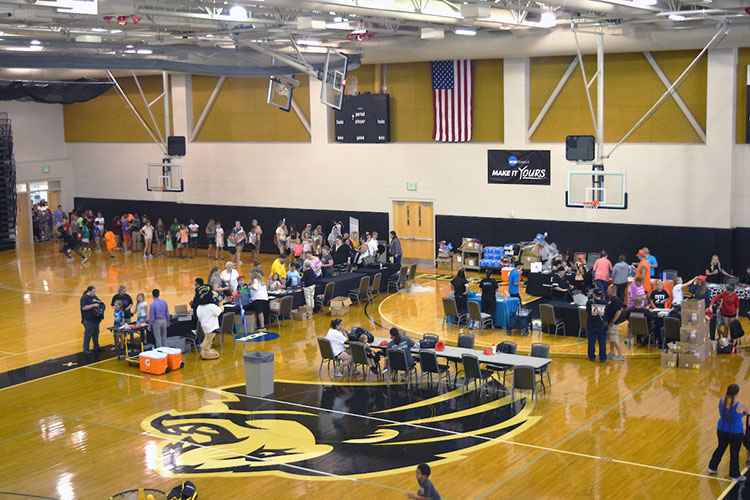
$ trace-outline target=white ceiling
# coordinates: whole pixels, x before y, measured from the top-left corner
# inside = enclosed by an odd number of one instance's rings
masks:
[[[332,46],[340,51],[363,54],[363,63],[460,58],[483,58],[567,54],[575,53],[575,41],[570,28],[589,31],[603,30],[606,34],[605,51],[616,51],[702,48],[721,25],[729,26],[729,34],[722,42],[722,46],[750,45],[750,1],[739,0],[457,0],[264,0],[229,2],[212,0],[0,0],[0,52],[14,50],[45,51],[45,44],[69,42],[74,51],[77,42],[129,45],[220,47],[224,49],[260,44],[271,49],[294,54],[294,39],[301,53],[320,51]],[[80,76],[80,71],[58,72],[34,69],[33,78]],[[593,37],[580,36],[584,52],[593,52]],[[17,77],[20,69],[0,69],[0,77]],[[456,28],[476,31],[476,36],[455,35]],[[302,45],[305,39],[320,45]],[[27,45],[32,40],[40,41],[35,47]]]

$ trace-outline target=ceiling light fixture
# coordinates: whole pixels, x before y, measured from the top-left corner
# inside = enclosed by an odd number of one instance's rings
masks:
[[[684,21],[686,20],[686,16],[679,14],[673,13],[668,16],[669,19],[673,21]]]
[[[107,29],[99,27],[95,27],[91,29],[91,31],[96,32],[104,32],[108,31]]]
[[[31,40],[30,44],[36,46],[41,45],[41,42],[38,40]]]
[[[322,42],[318,40],[310,39],[298,39],[300,40],[296,40],[297,45],[314,46],[322,45],[321,44]]]
[[[135,52],[138,54],[145,55],[149,55],[153,53],[153,51],[149,49],[139,49]]]
[[[213,34],[209,33],[205,35],[207,39],[208,38],[213,38],[214,36]]]
[[[234,20],[246,20],[248,15],[247,14],[247,10],[243,6],[235,5],[229,9],[229,17]]]
[[[127,50],[128,49],[132,49],[134,46],[131,44],[127,44],[129,45],[126,45]]]
[[[652,6],[657,4],[657,0],[634,0],[634,3],[638,5],[645,6]]]
[[[555,13],[551,11],[544,11],[541,15],[541,19],[538,26],[545,27],[554,27],[556,24],[557,17]]]
[[[471,36],[475,36],[477,32],[476,31],[472,29],[462,28],[458,28],[454,30],[455,35]]]

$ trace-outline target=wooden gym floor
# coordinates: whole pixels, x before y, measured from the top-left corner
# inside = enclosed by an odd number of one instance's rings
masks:
[[[145,486],[166,491],[186,478],[196,483],[201,498],[401,498],[415,490],[414,465],[425,460],[433,465],[433,481],[445,499],[560,498],[718,498],[731,488],[726,457],[716,477],[706,475],[707,462],[716,443],[717,402],[728,384],[737,381],[744,391],[750,368],[742,354],[709,358],[700,370],[660,368],[658,357],[638,347],[624,362],[590,363],[585,356],[585,344],[572,337],[553,337],[535,332],[528,338],[491,330],[481,334],[480,346],[512,338],[524,354],[533,340],[552,344],[551,386],[535,407],[530,399],[512,406],[509,400],[424,385],[418,390],[357,378],[332,381],[325,369],[318,377],[319,356],[315,338],[325,334],[331,316],[316,314],[313,320],[268,329],[281,334],[278,340],[251,343],[247,348],[274,352],[276,388],[273,399],[244,398],[243,348],[227,337],[220,359],[202,362],[195,353],[185,354],[185,368],[162,376],[148,376],[122,361],[107,359],[83,366],[78,365],[83,331],[77,306],[82,292],[90,283],[107,304],[121,283],[133,297],[158,286],[171,308],[190,301],[194,276],[207,276],[211,264],[202,252],[196,260],[160,259],[144,261],[137,252],[111,259],[93,252],[89,264],[69,263],[48,243],[0,254],[0,369],[13,384],[0,390],[3,417],[0,421],[0,499],[8,492],[60,499],[102,499],[121,491]],[[361,325],[381,337],[392,324],[405,329],[413,336],[435,331],[450,343],[460,331],[451,325],[442,330],[440,297],[449,292],[446,280],[418,279],[420,291],[386,295],[365,308],[352,305],[345,327]],[[34,379],[40,367],[54,374]],[[111,334],[101,333],[102,345],[111,343]],[[270,268],[271,256],[264,256],[264,269]],[[110,307],[102,327],[112,322]],[[750,400],[750,389],[739,398]]]

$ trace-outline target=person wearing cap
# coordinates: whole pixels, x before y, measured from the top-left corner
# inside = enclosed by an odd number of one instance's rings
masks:
[[[700,275],[694,278],[694,282],[688,289],[688,291],[693,294],[693,299],[698,300],[704,300],[706,309],[710,306],[710,295],[708,292],[707,284],[707,280],[705,275]]]
[[[553,297],[560,300],[569,300],[570,294],[574,288],[568,281],[565,275],[565,267],[561,266],[557,268],[557,274],[553,277],[552,286]]]
[[[523,261],[517,260],[519,261],[515,261],[513,270],[510,271],[509,275],[508,292],[509,296],[517,298],[522,302],[521,300],[519,287],[521,278],[521,272],[523,265]]]
[[[652,290],[651,281],[651,266],[647,259],[647,254],[643,250],[639,250],[636,255],[639,260],[639,263],[636,268],[636,277],[643,277],[643,286],[647,294],[650,294]]]
[[[729,326],[733,321],[737,320],[737,316],[739,308],[739,298],[735,291],[735,284],[731,282],[726,285],[726,289],[717,295],[711,300],[710,305],[713,305],[719,303],[723,322],[718,325],[720,335],[723,337],[729,337]]]
[[[643,247],[642,250],[646,255],[646,259],[651,267],[650,270],[650,276],[655,278],[655,270],[658,266],[658,262],[656,258],[650,252],[649,247]]]

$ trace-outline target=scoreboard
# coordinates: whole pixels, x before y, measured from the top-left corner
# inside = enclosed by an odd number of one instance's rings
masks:
[[[390,116],[389,95],[364,93],[355,96],[344,95],[341,110],[335,112],[335,141],[343,143],[383,143],[390,142]]]

